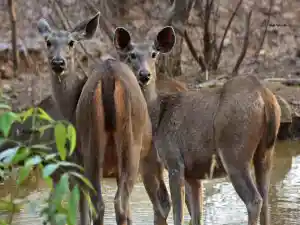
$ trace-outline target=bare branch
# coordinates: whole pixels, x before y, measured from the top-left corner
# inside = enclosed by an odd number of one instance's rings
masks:
[[[206,67],[202,57],[200,55],[199,58],[196,50],[192,42],[192,41],[187,32],[187,31],[186,29],[183,33],[179,30],[175,30],[182,36],[183,36],[191,53],[193,57],[196,61],[200,67],[202,71],[206,71],[205,70]]]
[[[246,16],[245,25],[245,29],[244,40],[242,50],[238,58],[235,66],[232,72],[233,76],[237,75],[241,64],[247,52],[248,47],[249,43],[250,29],[250,24],[252,13],[252,8]]]
[[[17,33],[16,20],[15,1],[13,0],[8,0],[9,12],[11,23],[11,30],[12,28],[11,37],[12,50],[13,58],[13,66],[14,76],[16,77],[17,75],[19,63],[19,56],[17,46]]]
[[[206,0],[206,4],[204,14],[205,12],[204,19],[204,30],[203,39],[204,47],[203,51],[204,59],[207,66],[210,62],[211,54],[211,36],[209,24],[210,24],[210,15],[211,17],[214,1],[215,0]]]
[[[257,59],[262,48],[264,43],[268,28],[270,22],[271,12],[274,4],[274,0],[270,0],[270,3],[268,11],[267,18],[264,22],[265,22],[265,27],[263,32],[262,37],[260,41],[259,47],[255,53],[253,57],[255,58],[253,59]]]
[[[213,64],[213,69],[216,70],[218,68],[222,52],[224,45],[224,41],[233,21],[236,15],[238,10],[243,2],[243,0],[240,0],[236,6],[235,9],[231,15],[231,16],[228,22],[223,35],[222,39],[220,43],[220,45]]]

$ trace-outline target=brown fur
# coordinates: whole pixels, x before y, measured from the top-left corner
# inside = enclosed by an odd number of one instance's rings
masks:
[[[102,77],[101,81],[102,83],[102,87],[101,85],[102,91],[102,102],[105,114],[105,130],[108,131],[115,131],[116,127],[116,114],[114,94],[115,88],[115,79],[113,75],[108,73],[112,70],[108,69],[106,71],[106,77]],[[105,63],[105,66],[110,66],[109,64],[107,65]]]
[[[187,91],[188,89],[185,83],[179,81],[173,78],[168,77],[164,77],[164,78],[157,80],[156,84],[157,86],[158,91],[161,93],[167,93],[178,92]]]
[[[89,178],[96,189],[97,194],[92,196],[92,200],[98,212],[98,216],[94,221],[94,225],[103,224],[104,209],[104,205],[101,192],[100,178],[104,171],[113,173],[117,171],[118,190],[116,194],[115,201],[116,216],[117,224],[131,224],[129,204],[129,197],[136,179],[138,173],[140,157],[143,159],[148,155],[151,141],[151,126],[146,103],[135,77],[131,70],[124,64],[113,59],[109,59],[97,65],[96,65],[84,87],[77,106],[76,115],[77,121],[76,123],[81,144],[80,147],[84,156],[84,164],[86,175]],[[87,216],[87,205],[82,213],[82,224],[87,224],[89,220]]]
[[[266,146],[267,148],[271,148],[274,144],[277,138],[278,128],[278,119],[276,113],[276,109],[274,109],[274,101],[275,103],[274,96],[269,89],[263,87],[262,94],[265,101],[265,112],[267,125],[266,132]]]

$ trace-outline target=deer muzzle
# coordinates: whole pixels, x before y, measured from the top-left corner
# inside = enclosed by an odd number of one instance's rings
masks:
[[[52,59],[51,62],[51,67],[54,72],[59,74],[63,73],[63,72],[66,68],[66,64],[64,59],[62,58],[58,58],[56,57]]]
[[[149,71],[145,70],[140,70],[139,73],[139,82],[143,85],[149,84],[147,83],[149,82],[151,77],[151,73]]]

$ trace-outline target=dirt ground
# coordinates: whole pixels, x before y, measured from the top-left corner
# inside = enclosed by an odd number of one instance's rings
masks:
[[[264,28],[263,23],[266,18],[269,0],[261,1],[247,1],[239,11],[226,38],[226,44],[222,56],[220,69],[215,73],[209,73],[209,79],[219,75],[225,74],[231,71],[241,50],[244,28],[244,13],[251,3],[255,3],[251,24],[250,45],[240,70],[240,75],[256,73],[260,78],[280,77],[291,78],[299,78],[300,72],[300,1],[275,0],[272,12],[271,23],[267,31],[265,42],[258,58],[255,61],[254,54],[258,47],[258,43]],[[21,59],[18,77],[13,77],[12,68],[10,37],[11,33],[9,16],[7,7],[4,3],[0,3],[0,19],[1,23],[0,32],[0,73],[3,91],[11,97],[13,106],[16,109],[27,107],[38,102],[51,93],[50,83],[44,51],[43,39],[39,36],[36,30],[36,23],[42,15],[51,22],[50,17],[59,25],[59,21],[52,7],[47,0],[16,0],[17,8],[18,44]],[[132,7],[127,19],[122,20],[118,25],[123,26],[131,30],[135,38],[144,39],[143,34],[151,34],[162,26],[162,21],[165,15],[166,4],[150,3],[151,1]],[[182,56],[182,67],[183,75],[177,79],[188,83],[192,89],[204,77],[185,44]],[[72,26],[93,13],[82,4],[86,1],[68,0],[61,3],[63,11],[67,16]],[[112,46],[108,38],[100,28],[92,40],[83,43],[89,53],[94,57],[98,57],[107,52]],[[202,25],[194,10],[189,21],[188,32],[199,53],[202,49]],[[238,1],[232,0],[230,1],[221,1],[220,18],[217,28],[217,35],[220,40],[231,13]],[[297,109],[300,104],[300,87],[290,88],[276,85],[275,90]],[[147,8],[150,12],[150,17],[144,14],[141,8]],[[32,64],[25,61],[31,58]],[[84,53],[78,56],[84,59]],[[96,6],[98,1],[94,0]]]

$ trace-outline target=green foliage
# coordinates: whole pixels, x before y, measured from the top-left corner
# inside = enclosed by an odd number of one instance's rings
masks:
[[[2,97],[0,100],[0,131],[2,135],[0,135],[0,146],[7,141],[14,143],[14,147],[7,149],[0,153],[0,178],[5,181],[12,176],[13,171],[16,172],[16,189],[15,193],[11,193],[9,197],[4,199],[0,199],[0,210],[10,214],[7,221],[0,221],[0,225],[12,224],[12,219],[14,214],[24,206],[25,200],[17,200],[19,191],[25,188],[28,180],[33,170],[39,170],[42,178],[48,185],[51,193],[46,201],[46,206],[42,209],[40,214],[45,218],[44,224],[50,224],[50,222],[59,225],[76,225],[77,210],[81,191],[84,197],[86,197],[94,213],[94,208],[91,203],[87,188],[94,190],[92,184],[82,175],[83,169],[80,165],[67,161],[68,157],[72,156],[76,146],[76,131],[72,124],[65,121],[55,121],[43,110],[39,108],[31,108],[23,112],[19,113],[12,112],[10,106],[6,104]],[[31,134],[28,140],[22,141],[12,140],[10,136],[12,126],[15,122],[24,123],[31,118],[32,123]],[[42,137],[47,129],[53,129],[55,138],[51,143],[33,143],[33,139],[36,138],[35,133],[40,135],[36,137]],[[60,179],[54,189],[52,177],[57,171],[60,175]],[[55,141],[58,152],[53,152],[51,146]],[[40,207],[41,204],[35,204],[35,207]],[[80,182],[80,186],[75,183]]]

